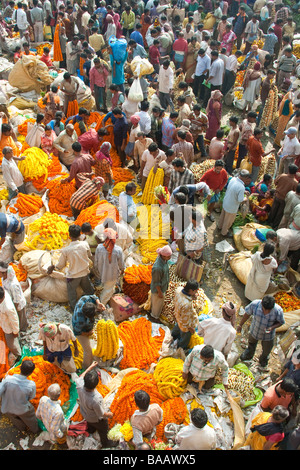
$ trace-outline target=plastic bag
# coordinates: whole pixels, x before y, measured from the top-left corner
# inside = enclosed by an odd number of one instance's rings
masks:
[[[128,99],[133,101],[135,102],[139,102],[143,101],[143,94],[139,78],[138,78],[134,80],[130,88],[128,95]]]

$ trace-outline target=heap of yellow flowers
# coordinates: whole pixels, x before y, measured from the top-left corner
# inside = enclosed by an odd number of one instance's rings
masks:
[[[19,162],[18,167],[24,178],[26,180],[36,179],[42,176],[44,176],[46,182],[48,175],[48,168],[51,164],[51,161],[48,156],[44,151],[36,147],[32,147],[27,149],[22,153],[25,159]]]
[[[156,204],[158,203],[158,199],[156,197],[154,192],[154,188],[163,184],[164,176],[164,170],[160,168],[157,169],[155,173],[154,174],[154,170],[152,167],[148,176],[142,196],[141,202],[144,204]]]
[[[25,245],[32,250],[38,249],[45,250],[50,250],[61,249],[69,237],[69,223],[64,219],[55,213],[45,212],[43,216],[30,224],[28,228],[28,233],[25,241]]]
[[[139,237],[136,241],[139,247],[139,251],[142,256],[142,263],[145,264],[154,263],[157,257],[157,249],[166,245],[170,235],[170,223],[163,222],[161,208],[157,205],[146,205],[138,207],[138,216],[140,224]]]
[[[173,398],[180,396],[185,390],[187,382],[182,376],[183,367],[184,361],[179,358],[167,357],[160,360],[156,366],[153,375],[156,381],[159,393],[166,399]]]
[[[108,360],[114,359],[117,355],[119,347],[119,338],[118,329],[115,323],[111,320],[106,320],[102,319],[98,321],[96,326],[97,346],[93,350],[93,355],[99,357],[104,363]]]

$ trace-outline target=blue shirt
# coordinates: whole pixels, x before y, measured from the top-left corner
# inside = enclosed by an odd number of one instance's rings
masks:
[[[107,9],[104,7],[100,7],[96,9],[95,13],[97,18],[99,22],[99,25],[102,26],[104,19],[105,18],[107,13]]]
[[[268,52],[271,55],[275,54],[274,53],[274,49],[275,45],[278,41],[278,39],[275,33],[272,33],[264,35],[265,41],[263,48],[263,50]]]
[[[110,64],[112,68],[112,83],[117,85],[121,85],[125,83],[125,78],[124,65],[127,60],[128,55],[127,51],[124,58],[121,62],[115,62],[112,55],[108,56],[110,57]]]
[[[88,318],[82,313],[82,309],[84,305],[88,302],[90,302],[96,305],[96,300],[99,298],[95,295],[83,295],[78,301],[75,306],[73,315],[72,316],[72,326],[75,336],[78,336],[82,334],[82,332],[88,332],[92,330],[94,326],[95,320],[94,318]]]
[[[130,39],[133,39],[138,44],[139,44],[143,47],[144,47],[144,43],[142,34],[138,31],[133,31],[130,36]]]
[[[34,381],[28,379],[24,375],[18,374],[9,375],[3,379],[0,385],[0,396],[2,400],[1,405],[1,411],[3,414],[7,413],[11,413],[17,415],[22,415],[29,411],[32,407],[32,404],[28,401],[35,398],[36,394],[36,386]]]
[[[269,334],[264,331],[271,327],[276,323],[284,324],[285,322],[282,309],[277,303],[274,307],[268,314],[264,314],[262,306],[262,301],[258,299],[253,301],[248,305],[246,306],[245,311],[246,314],[251,316],[252,320],[249,331],[250,335],[256,340],[267,341],[272,341],[274,338],[277,330],[273,329]]]

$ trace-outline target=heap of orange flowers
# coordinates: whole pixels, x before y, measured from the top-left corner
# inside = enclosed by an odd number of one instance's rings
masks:
[[[8,358],[9,350],[7,346],[6,341],[5,335],[1,327],[0,328],[0,343],[2,344],[3,350],[1,353],[2,359],[0,365],[0,380],[2,380],[6,374],[9,369],[10,366],[9,365]]]
[[[9,211],[14,213],[18,213],[21,218],[30,216],[38,213],[43,206],[43,202],[40,196],[33,194],[27,194],[19,193],[15,205],[10,207]]]
[[[150,285],[145,283],[146,282],[142,282],[138,284],[131,284],[127,282],[123,279],[122,289],[123,293],[129,297],[134,302],[139,305],[143,304],[147,301],[150,289]]]
[[[166,400],[160,405],[163,411],[163,419],[161,423],[157,426],[156,431],[156,438],[164,440],[162,441],[167,442],[167,439],[165,438],[164,431],[165,426],[169,423],[175,423],[179,425],[182,424],[187,425],[189,420],[189,413],[187,407],[185,403],[181,397],[177,397]]]
[[[283,311],[283,312],[287,312],[294,311],[300,309],[300,299],[299,299],[291,292],[280,291],[275,294],[274,295],[275,300],[278,305],[282,307]]]
[[[126,268],[124,274],[124,280],[130,284],[138,284],[142,282],[144,282],[147,284],[151,284],[152,265],[145,265],[139,264],[141,265],[133,265]]]
[[[49,209],[51,213],[56,213],[59,215],[64,215],[72,217],[72,211],[70,205],[70,199],[72,195],[76,190],[75,181],[68,183],[61,184],[61,180],[66,178],[69,175],[63,174],[56,178],[49,181],[46,186],[49,191],[48,194],[49,201],[48,203]]]
[[[115,222],[119,223],[119,213],[115,206],[108,202],[104,200],[96,202],[92,205],[81,211],[81,212],[74,223],[81,226],[84,222],[89,222],[93,228],[100,224],[107,218],[112,218]]]
[[[18,262],[17,265],[15,262],[11,262],[10,264],[13,268],[15,272],[17,278],[19,282],[25,282],[27,279],[27,272],[26,270],[21,263],[22,262]]]
[[[23,123],[19,124],[18,127],[18,133],[24,136],[27,136],[28,128],[28,123],[34,123],[37,121],[33,118],[29,118],[25,120],[24,119]]]
[[[32,374],[27,378],[30,380],[34,380],[36,387],[36,395],[34,399],[30,400],[35,409],[37,409],[40,399],[43,395],[47,395],[47,389],[51,384],[56,383],[60,384],[61,391],[60,400],[62,406],[67,403],[70,398],[70,380],[69,376],[64,373],[60,368],[53,364],[49,362],[44,360],[42,356],[38,355],[39,356],[26,356],[21,360],[30,360],[35,363],[35,368]],[[18,374],[20,373],[20,365],[9,370],[8,373],[9,375]]]
[[[150,398],[150,403],[158,403],[160,406],[163,400],[158,391],[157,386],[152,374],[149,374],[141,370],[135,370],[126,374],[122,380],[120,387],[118,389],[110,407],[111,412],[113,413],[113,417],[109,421],[110,428],[119,423],[123,425],[126,421],[130,419],[137,407],[134,398],[134,393],[138,390],[143,390],[149,394]]]
[[[165,331],[161,328],[159,328],[160,335],[152,337],[152,323],[144,317],[140,317],[132,321],[123,321],[118,327],[119,337],[124,346],[123,357],[120,363],[120,369],[124,369],[132,367],[135,367],[142,370],[148,370],[152,363],[157,362],[165,335]]]

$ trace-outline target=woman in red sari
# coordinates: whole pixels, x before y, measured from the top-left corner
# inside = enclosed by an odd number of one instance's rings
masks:
[[[150,14],[150,10],[147,8],[145,8],[144,12],[141,16],[141,21],[140,21],[142,26],[141,31],[141,35],[142,33],[144,43],[144,47],[147,47],[146,34],[152,22]]]
[[[205,138],[209,140],[216,136],[216,131],[220,128],[222,112],[222,104],[221,100],[224,95],[218,90],[213,90],[207,105],[206,112],[208,119],[208,126]]]

